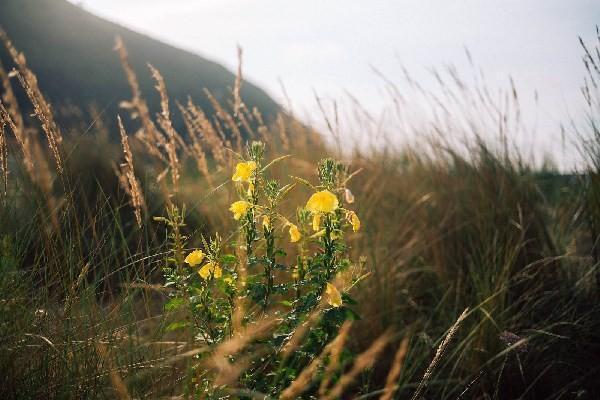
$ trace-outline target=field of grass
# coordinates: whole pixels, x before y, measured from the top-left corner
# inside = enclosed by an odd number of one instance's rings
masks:
[[[221,104],[206,92],[216,115],[207,115],[191,101],[186,104],[171,102],[159,70],[133,71],[125,45],[118,42],[119,57],[132,91],[131,99],[123,99],[120,117],[137,132],[120,127],[121,141],[111,139],[107,126],[118,127],[121,120],[110,114],[82,131],[61,131],[32,71],[5,35],[2,40],[18,68],[1,72],[0,135],[0,398],[206,398],[595,399],[600,397],[600,115],[600,60],[596,49],[582,49],[589,74],[584,90],[589,120],[569,133],[578,140],[586,166],[568,175],[526,162],[511,145],[511,115],[501,114],[487,124],[482,116],[489,102],[460,115],[471,129],[469,136],[447,124],[434,125],[430,132],[413,132],[422,140],[400,147],[361,144],[344,153],[290,115],[280,115],[273,124],[264,123],[259,110],[248,110],[240,96],[240,81],[235,82],[230,101]],[[161,110],[152,113],[138,89],[137,74],[152,75],[156,85]],[[15,92],[25,93],[35,111],[32,116],[21,113]],[[343,143],[346,137],[334,118],[325,116],[335,142]],[[170,121],[175,113],[185,121],[186,132],[177,132]],[[189,256],[195,249],[203,252],[196,260]],[[501,146],[487,138],[499,134]],[[442,138],[466,138],[458,143]]]

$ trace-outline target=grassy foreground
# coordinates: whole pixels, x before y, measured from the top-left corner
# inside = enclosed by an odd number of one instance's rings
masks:
[[[123,43],[116,45],[133,94],[122,106],[126,129],[111,115],[104,123],[121,127],[121,144],[111,141],[101,119],[86,131],[62,132],[25,61],[5,36],[1,37],[16,66],[15,72],[0,71],[3,89],[0,110],[0,164],[3,170],[0,215],[0,398],[460,398],[591,399],[600,397],[600,133],[599,60],[584,48],[590,77],[585,91],[590,122],[572,134],[578,137],[588,167],[569,176],[528,164],[506,145],[499,150],[477,135],[460,147],[437,139],[396,150],[362,146],[341,157],[317,133],[284,115],[267,124],[258,110],[248,110],[239,95],[240,80],[235,83],[230,101],[223,105],[206,93],[217,114],[211,118],[193,103],[171,104],[160,73],[151,67],[162,109],[154,116],[141,94]],[[24,91],[36,110],[33,118],[21,114],[14,92]],[[183,118],[188,131],[180,135],[170,122],[175,111]],[[497,128],[474,118],[479,136]],[[327,192],[321,203],[306,202],[313,194]],[[330,123],[335,137],[344,136]]]

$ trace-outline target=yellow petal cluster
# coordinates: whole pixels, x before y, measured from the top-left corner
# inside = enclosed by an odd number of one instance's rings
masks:
[[[352,226],[354,232],[356,232],[360,229],[361,223],[357,215],[354,211],[349,211],[346,216],[348,220]]]
[[[300,240],[302,236],[298,228],[295,224],[290,224],[289,230],[290,238],[291,242],[296,242]]]
[[[249,182],[249,181],[257,166],[254,161],[249,161],[247,162],[241,162],[236,165],[235,173],[232,177],[232,181],[239,182]]]
[[[221,267],[217,264],[213,262],[208,262],[201,268],[200,268],[198,272],[202,279],[208,279],[211,274],[212,274],[214,278],[220,278],[222,275],[222,271]]]
[[[332,193],[326,190],[324,190],[313,194],[308,200],[306,205],[306,209],[313,213],[329,213],[334,211],[339,207],[339,202],[336,196]]]
[[[341,306],[342,304],[342,300],[341,295],[337,288],[333,285],[327,282],[326,286],[326,290],[327,300],[330,305],[337,308]]]
[[[235,202],[231,205],[229,210],[234,214],[234,220],[238,220],[247,212],[251,205],[246,201],[241,200]]]
[[[203,260],[205,256],[205,254],[200,250],[195,250],[188,254],[184,260],[184,262],[188,264],[192,267],[193,267],[200,264]]]
[[[313,216],[312,227],[315,232],[319,231],[321,222],[321,214],[317,213],[316,212]]]

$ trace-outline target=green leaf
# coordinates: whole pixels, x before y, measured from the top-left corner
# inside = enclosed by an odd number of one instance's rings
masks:
[[[188,323],[183,321],[178,321],[180,322],[174,322],[170,324],[166,327],[166,331],[173,331],[181,329],[186,327],[187,325],[188,327]]]
[[[171,298],[164,306],[164,310],[168,311],[172,311],[177,309],[181,307],[185,302],[184,299],[180,298]]]
[[[292,302],[287,300],[282,300],[284,301],[280,301],[279,304],[289,307],[292,307],[293,305],[293,303]]]
[[[342,293],[342,300],[344,304],[349,305],[356,305],[357,303],[357,301],[348,294],[346,293]]]
[[[220,257],[220,263],[223,265],[228,265],[235,264],[237,261],[237,259],[235,255],[231,254],[225,254]]]

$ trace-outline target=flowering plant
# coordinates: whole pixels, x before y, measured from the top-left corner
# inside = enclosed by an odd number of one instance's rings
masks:
[[[355,211],[345,208],[351,193],[346,186],[349,179],[347,167],[331,158],[320,161],[318,168],[319,182],[315,186],[304,179],[293,177],[294,182],[283,185],[278,181],[268,178],[269,168],[288,157],[283,157],[264,164],[264,144],[254,141],[247,148],[246,160],[240,154],[232,179],[238,198],[229,208],[239,228],[228,243],[223,242],[218,234],[210,239],[201,238],[203,248],[190,251],[184,256],[187,238],[180,233],[185,221],[182,213],[172,206],[166,218],[158,218],[169,226],[173,250],[165,268],[166,285],[175,288],[166,307],[173,309],[186,305],[191,319],[186,323],[175,323],[174,329],[187,328],[195,340],[218,348],[226,343],[244,338],[246,354],[227,353],[216,371],[211,366],[215,356],[199,355],[198,373],[202,377],[196,380],[196,390],[216,396],[223,390],[223,365],[231,369],[238,362],[244,361],[244,368],[231,375],[245,386],[272,395],[280,395],[297,377],[300,371],[331,342],[344,322],[358,317],[352,306],[356,303],[347,291],[366,275],[362,273],[364,260],[356,264],[349,260],[345,234],[360,230],[360,221]],[[300,183],[313,191],[304,204],[291,215],[283,211],[282,202]],[[248,330],[268,322],[270,335],[249,337]]]

